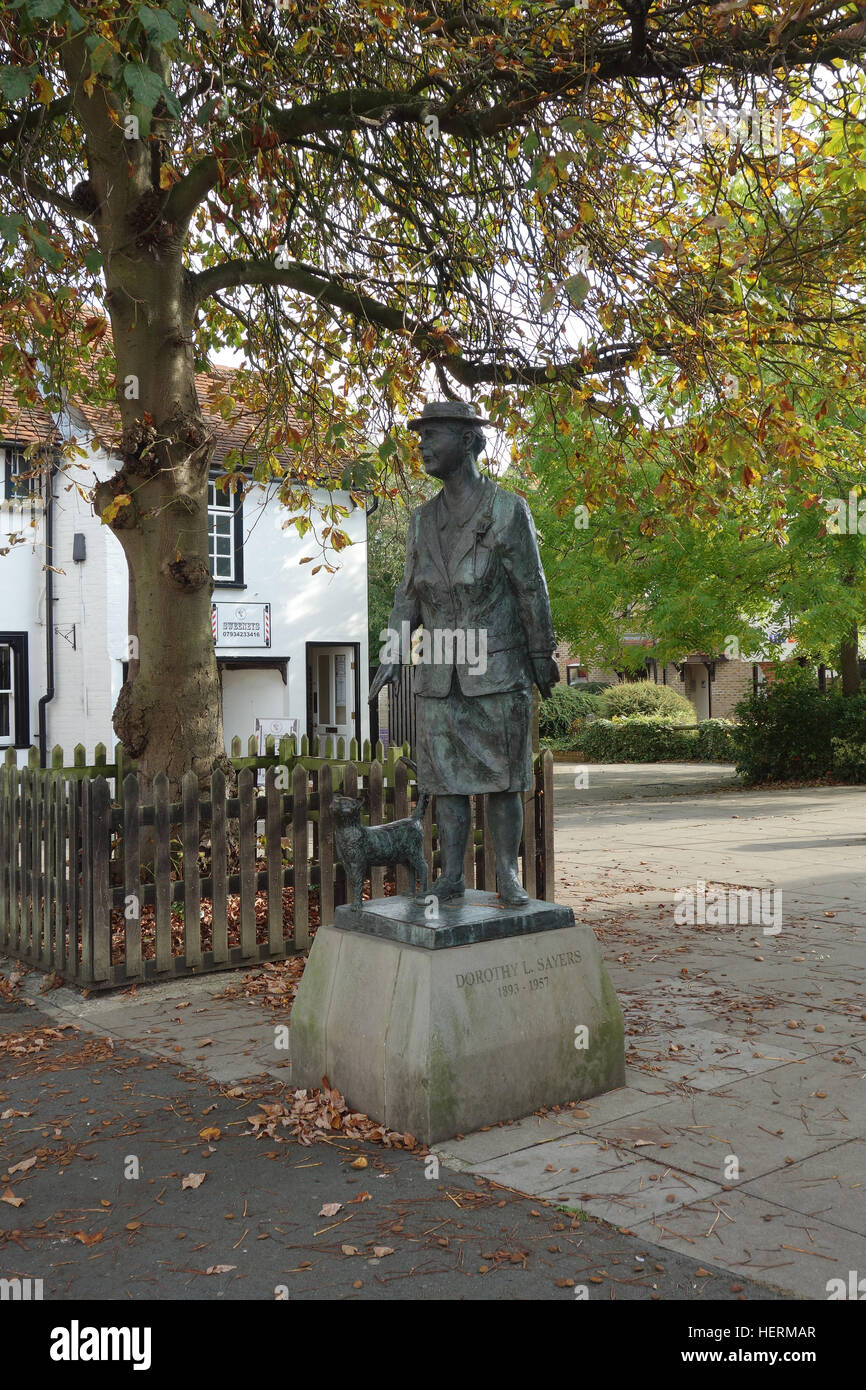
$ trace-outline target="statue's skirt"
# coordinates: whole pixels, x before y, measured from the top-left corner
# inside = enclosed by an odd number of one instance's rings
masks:
[[[448,696],[443,698],[416,696],[416,739],[413,755],[416,762],[418,785],[423,791],[440,795],[527,791],[532,785],[531,719],[532,715],[532,694],[528,689],[471,697],[464,695],[455,676]]]

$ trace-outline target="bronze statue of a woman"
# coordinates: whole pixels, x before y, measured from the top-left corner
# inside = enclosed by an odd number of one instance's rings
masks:
[[[443,901],[464,895],[463,863],[471,822],[470,795],[486,794],[501,898],[510,905],[529,900],[516,872],[523,822],[523,794],[532,787],[531,723],[533,682],[545,698],[559,679],[549,599],[530,512],[524,500],[478,473],[477,460],[485,447],[483,428],[491,424],[461,401],[425,404],[421,417],[408,422],[418,433],[426,473],[443,481],[438,495],[413,511],[407,540],[405,569],[389,622],[392,633],[412,632],[423,623],[428,659],[416,666],[416,763],[419,788],[436,796],[443,871],[430,890]],[[369,691],[372,702],[384,685],[399,680],[399,662],[382,663]]]

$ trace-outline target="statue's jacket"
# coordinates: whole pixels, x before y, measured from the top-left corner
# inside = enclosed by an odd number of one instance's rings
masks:
[[[415,667],[415,691],[421,697],[444,698],[449,694],[455,672],[462,694],[471,697],[530,689],[533,676],[528,654],[550,656],[555,643],[548,592],[539,556],[533,520],[524,498],[504,490],[486,476],[478,488],[478,503],[467,517],[456,519],[450,514],[443,491],[413,511],[408,532],[404,572],[389,623],[395,633],[414,631],[420,624],[428,631],[427,651],[437,654],[436,633],[464,632],[467,647],[445,640],[437,649],[444,660],[430,660]],[[477,660],[481,633],[486,633],[486,664]]]

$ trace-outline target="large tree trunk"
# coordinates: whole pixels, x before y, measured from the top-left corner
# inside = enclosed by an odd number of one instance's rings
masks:
[[[228,770],[222,725],[220,687],[211,628],[212,579],[209,571],[207,491],[209,461],[213,446],[196,397],[192,335],[193,305],[189,302],[179,256],[172,257],[163,245],[158,256],[141,255],[122,266],[109,293],[122,421],[121,468],[95,491],[95,505],[122,545],[130,574],[130,669],[114,712],[114,730],[148,782],[158,773],[166,773],[176,795],[183,773],[193,770],[203,782],[218,765]]]
[[[852,696],[857,694],[860,688],[860,682],[858,647],[858,630],[856,625],[841,643],[840,666],[843,696]]]

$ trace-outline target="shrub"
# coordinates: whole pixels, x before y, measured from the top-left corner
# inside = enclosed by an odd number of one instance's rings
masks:
[[[561,685],[556,685],[549,698],[541,701],[539,709],[539,736],[546,741],[572,740],[564,746],[573,746],[576,740],[573,736],[575,722],[600,714],[600,703],[598,697],[578,688]]]
[[[609,687],[601,697],[603,713],[607,718],[624,717],[639,715],[675,718],[682,724],[695,724],[697,720],[696,710],[688,699],[670,686],[658,685],[650,681],[639,681]]]
[[[698,754],[696,732],[693,727],[670,719],[639,715],[631,717],[613,720],[601,718],[587,726],[580,736],[580,750],[586,756],[598,762],[626,762],[685,761],[694,760]]]
[[[845,698],[837,691],[820,693],[810,670],[796,666],[785,668],[777,679],[741,701],[736,710],[740,722],[732,734],[738,774],[748,783],[822,777],[829,774],[859,780],[860,755],[857,746],[866,741],[866,701],[863,696]]]
[[[697,756],[701,761],[714,762],[732,762],[735,756],[732,734],[735,727],[733,721],[721,719],[709,719],[697,724]]]

